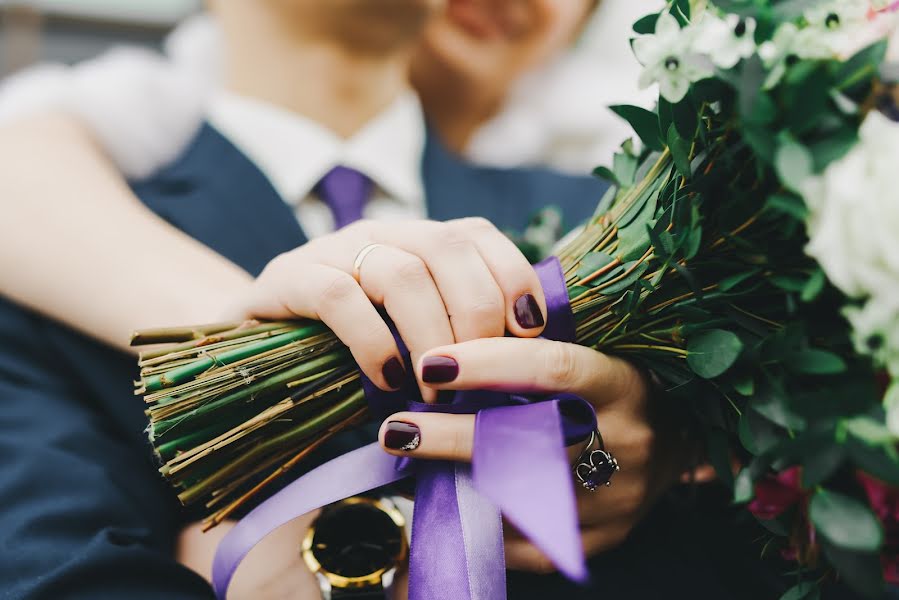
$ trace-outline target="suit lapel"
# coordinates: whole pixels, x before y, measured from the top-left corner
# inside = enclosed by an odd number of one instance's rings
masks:
[[[174,164],[150,180],[134,186],[135,191],[149,208],[176,226],[256,276],[272,258],[305,243],[307,239],[290,207],[282,200],[270,183],[252,162],[210,125],[204,124],[186,153]]]

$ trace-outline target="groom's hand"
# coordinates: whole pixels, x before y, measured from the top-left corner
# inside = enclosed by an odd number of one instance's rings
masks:
[[[582,537],[586,553],[591,555],[615,546],[623,541],[663,490],[676,480],[682,453],[674,447],[659,448],[666,432],[656,430],[649,421],[648,386],[642,374],[627,362],[578,345],[538,339],[520,339],[508,337],[481,339],[433,349],[422,357],[417,366],[422,382],[439,390],[465,390],[480,389],[521,392],[570,392],[585,398],[595,409],[606,448],[618,459],[621,469],[613,478],[612,485],[590,492],[576,484]],[[383,447],[392,454],[414,456],[418,458],[467,461],[471,459],[475,416],[404,412],[393,415],[382,425],[379,438]],[[555,569],[535,547],[513,532],[506,532],[507,568],[543,572]],[[410,451],[395,449],[410,426],[418,429],[420,441],[418,447]],[[583,448],[581,444],[568,450],[573,462]]]

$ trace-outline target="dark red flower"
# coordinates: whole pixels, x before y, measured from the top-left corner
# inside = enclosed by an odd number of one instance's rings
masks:
[[[748,506],[748,510],[759,519],[768,520],[775,518],[800,501],[803,496],[800,481],[800,467],[792,467],[776,475],[768,475],[755,483],[755,497]]]
[[[858,473],[857,478],[865,491],[872,509],[883,525],[885,534],[885,541],[882,556],[885,579],[890,583],[899,584],[899,488],[893,487],[864,473]]]

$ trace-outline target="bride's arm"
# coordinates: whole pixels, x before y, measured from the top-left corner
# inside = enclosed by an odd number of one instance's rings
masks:
[[[251,282],[249,274],[157,217],[136,198],[121,175],[75,118],[60,113],[39,115],[0,126],[0,293],[116,347],[126,348],[130,331],[136,328],[204,322],[216,318],[228,296]]]

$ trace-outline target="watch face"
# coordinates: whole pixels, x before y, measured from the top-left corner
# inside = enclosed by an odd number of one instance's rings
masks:
[[[339,504],[324,511],[317,521],[312,542],[312,552],[324,570],[345,577],[359,577],[392,567],[403,550],[403,532],[387,513],[367,503],[353,504]]]

